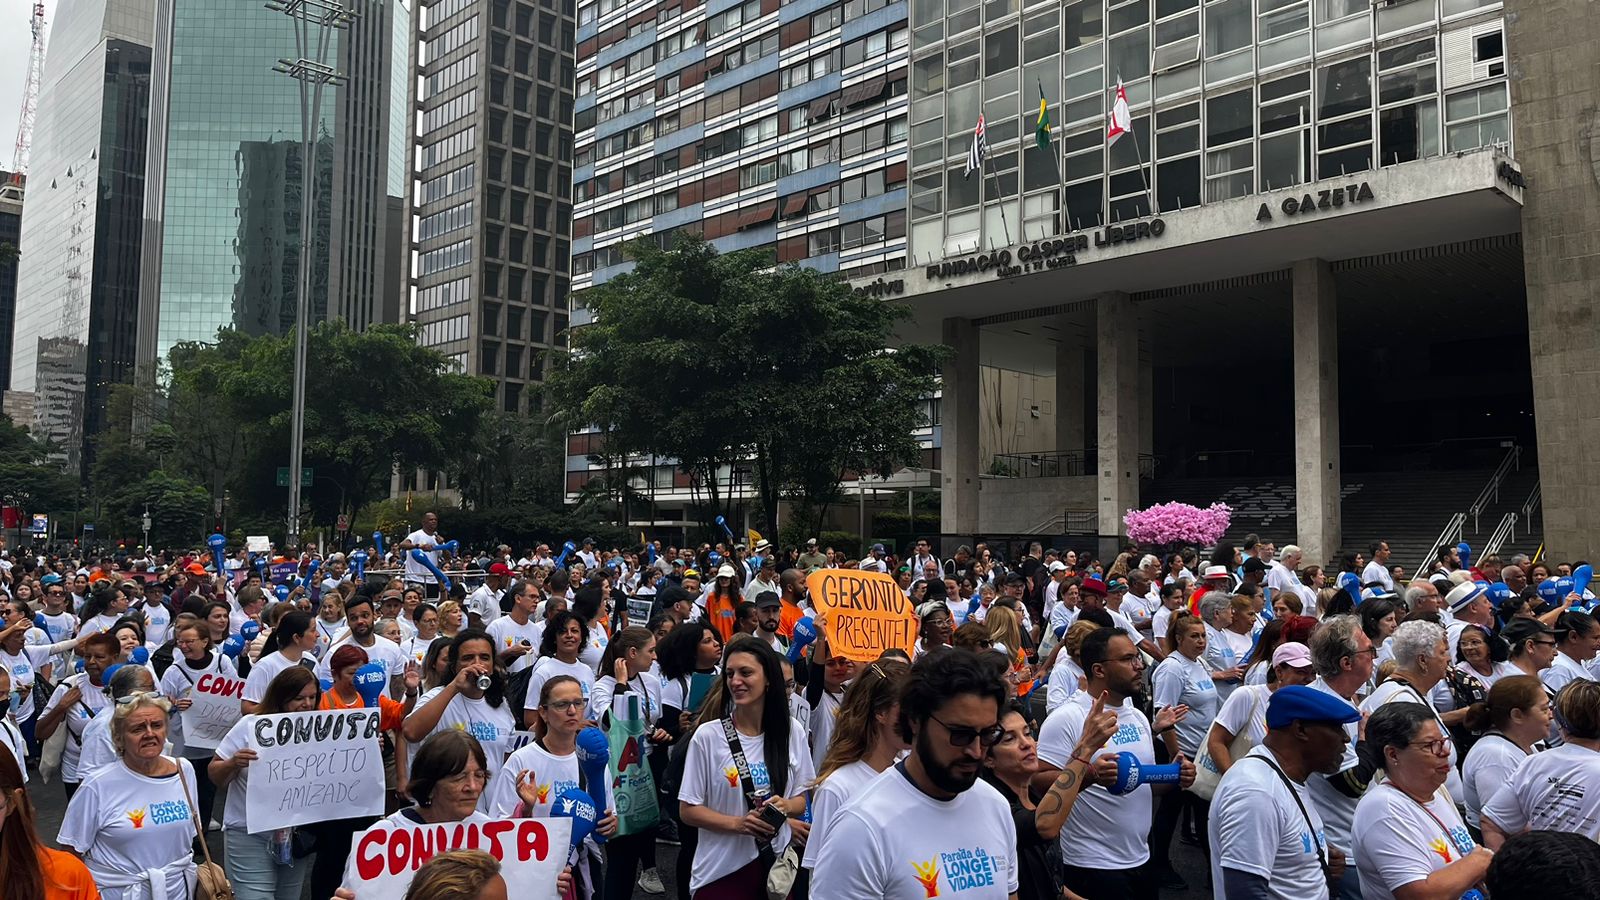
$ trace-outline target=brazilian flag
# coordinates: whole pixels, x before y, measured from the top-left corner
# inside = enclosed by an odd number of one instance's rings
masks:
[[[1050,145],[1051,124],[1049,119],[1048,106],[1041,84],[1039,88],[1040,94],[1040,100],[1038,116],[1035,130],[1036,144],[1040,150],[1048,150]]]

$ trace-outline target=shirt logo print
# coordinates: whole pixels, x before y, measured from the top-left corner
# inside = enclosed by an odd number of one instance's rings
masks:
[[[925,862],[913,862],[912,865],[916,873],[915,878],[924,889],[926,898],[934,898],[939,896],[938,880],[939,876],[938,859],[934,858]]]

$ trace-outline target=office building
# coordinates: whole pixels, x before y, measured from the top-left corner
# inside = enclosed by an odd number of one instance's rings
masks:
[[[10,355],[15,318],[17,293],[18,253],[26,180],[25,176],[0,171],[0,393],[9,389],[11,372]]]
[[[441,0],[419,6],[414,77],[414,182],[407,194],[410,231],[408,282],[409,318],[419,326],[419,342],[451,357],[464,372],[492,379],[496,385],[495,408],[509,412],[529,412],[529,386],[543,381],[549,349],[560,343],[568,318],[572,166],[573,11],[570,0]],[[396,490],[434,489],[433,476],[408,475],[396,482]]]
[[[22,224],[8,410],[32,410],[32,434],[55,444],[71,472],[85,472],[90,448],[88,438],[104,427],[107,394],[112,384],[130,381],[133,373],[151,69],[153,0],[63,0],[58,7],[45,62],[34,133],[26,209]]]

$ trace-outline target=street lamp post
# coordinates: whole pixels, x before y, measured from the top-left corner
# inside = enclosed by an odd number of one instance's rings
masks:
[[[266,8],[289,15],[293,22],[297,57],[280,59],[273,69],[299,81],[301,124],[301,214],[291,423],[286,546],[299,547],[299,537],[306,383],[306,364],[314,264],[316,213],[316,134],[324,86],[341,84],[346,77],[328,64],[333,32],[348,26],[354,14],[341,0],[268,0]]]

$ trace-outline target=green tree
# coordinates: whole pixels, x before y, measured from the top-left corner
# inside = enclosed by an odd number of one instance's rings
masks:
[[[766,250],[719,253],[700,237],[683,237],[668,251],[642,241],[629,247],[636,269],[585,292],[584,301],[596,321],[572,333],[573,354],[559,364],[546,389],[553,418],[571,427],[594,425],[606,434],[605,453],[616,460],[641,451],[677,459],[709,494],[709,510],[722,508],[716,469],[743,459],[752,459],[760,509],[771,529],[780,498],[798,501],[798,513],[820,520],[847,472],[889,473],[917,459],[920,453],[911,431],[922,422],[919,403],[936,389],[935,373],[946,351],[936,346],[902,345],[890,351],[895,324],[908,314],[904,307],[861,296],[835,277],[794,265],[774,266]]]
[[[19,507],[28,512],[50,513],[76,508],[79,498],[78,480],[65,473],[61,465],[50,458],[50,446],[32,437],[26,429],[15,424],[7,416],[0,416],[0,504]]]
[[[454,373],[443,354],[417,345],[413,326],[380,325],[355,333],[342,322],[319,323],[309,334],[304,465],[315,470],[315,482],[305,494],[314,521],[328,523],[339,513],[353,511],[386,494],[394,467],[447,469],[469,450],[492,397],[492,384],[484,379]],[[238,510],[247,517],[281,509],[287,492],[275,484],[275,471],[288,461],[293,345],[291,336],[251,336],[224,328],[212,344],[179,346],[170,353],[173,393],[191,404],[196,426],[211,414],[230,424],[241,444],[237,459],[229,463],[233,448],[221,440],[213,442],[213,471],[222,473]],[[182,444],[191,419],[175,419],[172,424]]]

